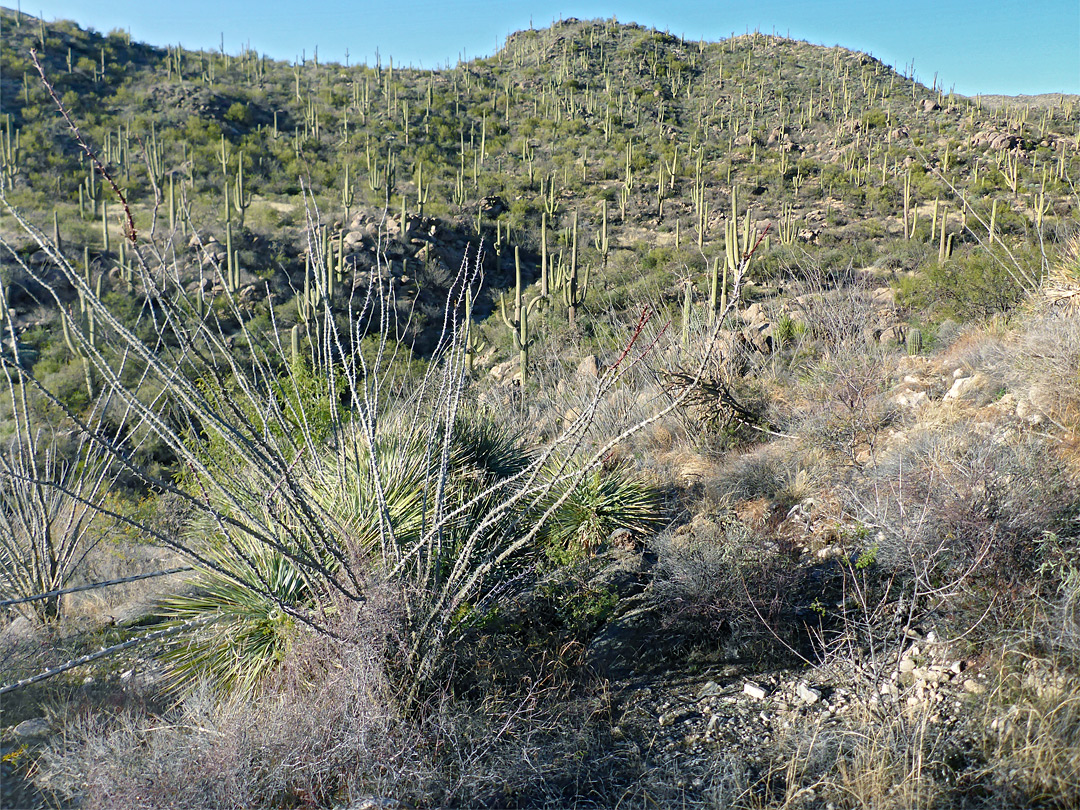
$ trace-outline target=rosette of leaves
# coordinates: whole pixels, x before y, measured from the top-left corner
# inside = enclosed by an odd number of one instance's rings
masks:
[[[663,523],[661,494],[655,487],[622,464],[608,467],[600,466],[571,481],[568,492],[553,514],[546,529],[549,556],[558,561],[568,561],[595,551],[616,531],[625,530],[638,539],[658,531]]]
[[[517,510],[499,508],[515,491],[515,478],[532,461],[517,435],[486,421],[458,420],[449,434],[420,420],[398,415],[379,422],[373,437],[358,424],[345,426],[314,462],[298,469],[296,479],[314,513],[325,516],[336,550],[320,552],[285,524],[278,535],[260,540],[228,529],[228,522],[194,527],[189,533],[202,558],[190,591],[162,600],[161,611],[166,620],[183,629],[163,653],[175,690],[206,681],[222,692],[254,692],[284,658],[303,624],[319,627],[334,611],[334,597],[325,582],[344,568],[397,579],[413,603],[409,614],[419,630],[432,633],[433,645],[443,638],[429,617],[460,596],[461,582],[479,583],[481,592],[506,571],[495,568],[478,578],[471,575],[495,553],[530,527]],[[256,517],[258,525],[273,525],[274,492],[259,500],[248,496],[229,507],[236,516]]]

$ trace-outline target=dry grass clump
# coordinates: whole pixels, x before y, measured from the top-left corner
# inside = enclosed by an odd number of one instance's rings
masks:
[[[786,653],[799,644],[798,629],[792,624],[793,600],[800,596],[796,583],[800,576],[774,545],[770,547],[761,537],[732,514],[714,518],[699,518],[679,532],[661,534],[652,545],[658,555],[658,568],[652,587],[654,604],[663,606],[661,622],[666,632],[677,633],[690,642],[719,640],[746,654],[786,657]]]
[[[1080,806],[1080,672],[1058,660],[1034,657],[1007,656],[1003,662],[996,690],[991,694],[981,721],[986,764],[983,778],[1004,805],[1021,807],[1034,806],[1066,808]]]
[[[1052,312],[1046,315],[1033,317],[1018,342],[1010,371],[1010,382],[1018,388],[1034,414],[1040,414],[1057,427],[1074,437],[1080,434],[1080,319],[1065,313]]]
[[[68,734],[42,759],[42,771],[57,797],[78,796],[81,808],[351,807],[367,797],[382,797],[413,806],[521,807],[605,806],[646,807],[672,802],[699,804],[702,789],[729,796],[732,770],[697,771],[706,788],[690,788],[687,772],[665,752],[642,749],[635,740],[612,737],[612,695],[555,669],[540,667],[503,691],[475,673],[480,662],[464,656],[460,673],[450,666],[441,685],[403,712],[393,669],[402,648],[392,593],[379,606],[343,617],[335,630],[349,635],[343,642],[312,634],[299,642],[280,671],[278,680],[255,697],[237,693],[222,700],[217,689],[198,689],[165,716],[88,714],[69,724]],[[471,683],[473,695],[448,685]]]
[[[986,764],[980,778],[1008,806],[1074,807],[1080,805],[1080,565],[1075,538],[1065,540],[1053,534],[1043,543],[1046,560],[1038,572],[1046,583],[1051,596],[1031,603],[1031,620],[1026,630],[1017,634],[992,663],[995,687],[982,703],[983,712],[978,716],[981,750]]]
[[[806,463],[808,460],[795,443],[785,440],[778,440],[766,444],[753,446],[745,452],[725,460],[708,486],[709,492],[719,501],[743,501],[764,498],[792,505],[810,494],[812,474]]]
[[[949,807],[948,795],[947,734],[930,706],[922,705],[913,709],[889,707],[860,702],[834,726],[794,726],[772,753],[770,766],[746,795],[747,801],[737,806],[757,808],[803,808],[832,806],[838,808],[891,808],[909,810]]]
[[[1080,314],[1080,234],[1073,236],[1067,243],[1058,261],[1052,264],[1043,283],[1042,292],[1048,305],[1061,311],[1068,315]]]
[[[580,731],[577,705],[558,698],[553,680],[541,677],[509,696],[488,692],[475,699],[456,698],[448,687],[436,689],[404,713],[401,688],[395,676],[405,646],[398,637],[400,599],[387,591],[377,605],[372,603],[362,612],[346,604],[335,630],[341,638],[310,634],[299,640],[278,673],[277,681],[253,696],[238,692],[223,698],[219,689],[197,689],[164,716],[89,714],[70,724],[66,737],[42,761],[50,785],[59,795],[80,796],[80,807],[99,808],[322,806],[348,805],[370,796],[390,797],[417,806],[500,806],[553,791],[595,746],[587,731]]]

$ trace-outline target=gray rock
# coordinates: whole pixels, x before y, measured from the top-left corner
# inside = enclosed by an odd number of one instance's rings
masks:
[[[765,690],[753,682],[748,681],[744,684],[743,693],[756,700],[764,700],[767,694]]]
[[[51,727],[47,719],[42,717],[25,720],[17,725],[14,729],[14,734],[21,738],[30,738],[48,735]]]
[[[820,700],[822,693],[818,690],[810,687],[804,682],[800,682],[797,687],[796,692],[797,696],[807,705],[812,705]]]

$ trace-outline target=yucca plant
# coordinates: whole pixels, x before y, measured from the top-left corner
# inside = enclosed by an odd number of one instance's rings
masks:
[[[303,570],[284,555],[257,543],[247,543],[245,548],[222,548],[210,553],[220,566],[233,572],[233,578],[212,570],[201,570],[187,592],[166,597],[160,604],[161,614],[177,627],[190,626],[191,631],[171,639],[161,657],[169,666],[168,683],[175,691],[199,683],[208,683],[222,693],[238,691],[253,692],[285,657],[294,639],[297,626],[296,612],[313,610],[320,587],[306,577]]]
[[[586,472],[569,489],[567,496],[553,514],[546,532],[551,548],[558,556],[588,554],[599,547],[616,531],[625,529],[638,538],[650,535],[662,526],[662,501],[657,489],[622,465],[611,467],[597,467]]]

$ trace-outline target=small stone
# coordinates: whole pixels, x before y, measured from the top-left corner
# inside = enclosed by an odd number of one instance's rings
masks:
[[[986,687],[978,681],[974,679],[969,678],[964,680],[963,687],[967,692],[977,695],[985,693]]]
[[[714,681],[710,680],[700,688],[698,695],[700,699],[717,694],[720,690],[719,685]]]
[[[765,690],[752,682],[747,681],[744,685],[743,692],[745,694],[756,700],[763,700],[766,696]]]
[[[804,682],[799,682],[796,692],[798,697],[807,705],[812,705],[818,701],[821,697],[821,691],[810,687]]]
[[[901,673],[910,672],[916,669],[916,665],[913,659],[906,657],[899,662],[899,670]]]

